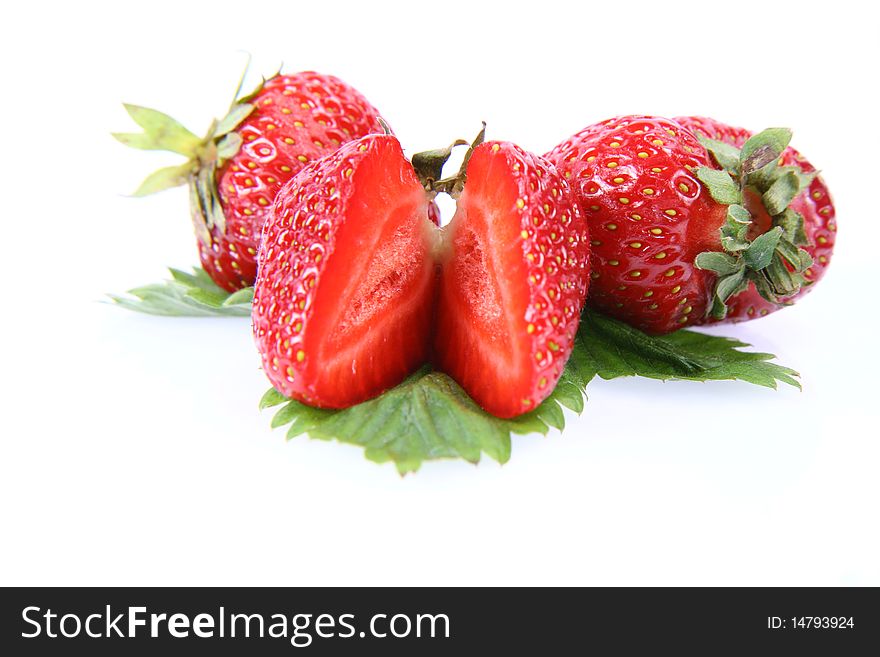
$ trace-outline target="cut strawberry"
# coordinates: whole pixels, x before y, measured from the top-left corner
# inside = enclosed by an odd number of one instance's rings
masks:
[[[415,157],[416,169],[404,159],[398,140],[389,135],[363,137],[307,168],[281,189],[263,233],[253,311],[255,335],[267,375],[282,394],[318,407],[341,408],[366,400],[395,385],[430,358],[433,345],[435,364],[453,377],[485,410],[502,418],[530,411],[551,393],[573,346],[588,281],[588,230],[565,181],[548,162],[507,143],[488,143],[469,150],[459,176],[438,180],[450,148]],[[460,197],[458,211],[447,229],[438,228],[433,196],[439,189]]]
[[[371,136],[342,147],[339,152],[307,168],[279,192],[260,255],[260,271],[255,300],[255,332],[267,371],[277,388],[289,396],[323,407],[339,408],[358,403],[399,382],[426,359],[436,276],[431,251],[436,232],[428,218],[428,198],[394,136]]]
[[[588,239],[586,226],[570,196],[568,186],[549,163],[509,143],[483,143],[474,151],[467,168],[467,180],[445,240],[437,315],[435,358],[438,368],[452,375],[485,410],[501,417],[511,417],[533,409],[552,390],[571,351],[588,280]]]

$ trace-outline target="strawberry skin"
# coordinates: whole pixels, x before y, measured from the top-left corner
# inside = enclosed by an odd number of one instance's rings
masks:
[[[589,303],[602,312],[654,334],[664,334],[681,328],[719,320],[710,314],[719,279],[715,272],[696,267],[695,260],[700,253],[721,251],[721,228],[727,219],[728,205],[717,201],[697,175],[700,169],[722,169],[698,139],[698,135],[741,147],[751,135],[747,131],[702,118],[675,120],[646,116],[622,116],[591,126],[556,147],[548,156],[571,183],[591,230],[594,263]],[[804,215],[804,231],[809,242],[804,248],[816,264],[803,273],[806,285],[781,301],[793,300],[821,276],[833,243],[826,221],[834,215],[824,184],[816,178],[808,191],[796,196],[789,207]],[[780,306],[760,296],[753,283],[746,281],[746,288],[727,299],[725,321],[738,321],[766,314]],[[762,205],[760,196],[747,191],[744,202],[753,215],[750,240],[770,230],[772,219]],[[784,164],[797,164],[802,172],[814,170],[790,148],[780,157]]]
[[[225,231],[214,225],[210,231],[210,244],[200,240],[199,247],[202,264],[216,282],[226,290],[233,291],[253,284],[256,277],[256,255],[261,231],[278,189],[309,163],[333,152],[343,144],[366,135],[383,133],[378,111],[357,91],[336,77],[309,72],[278,76],[268,80],[256,96],[249,100],[255,109],[235,130],[242,138],[242,147],[218,172],[217,185],[226,222]]]
[[[534,409],[553,389],[571,352],[589,282],[589,233],[568,184],[550,163],[507,142],[486,142],[475,149],[467,167],[467,178],[455,215],[446,230],[440,261],[442,265],[434,346],[436,366],[454,378],[480,406],[497,417],[511,417]]]
[[[804,247],[813,259],[813,263],[804,273],[804,277],[811,283],[785,301],[791,302],[814,289],[814,284],[823,277],[830,262],[835,242],[836,227],[835,210],[829,191],[822,178],[817,176],[811,183],[809,189],[798,195],[790,206],[804,217],[804,227],[809,244]],[[753,133],[745,129],[730,126],[710,118],[685,116],[673,119],[692,133],[721,141],[740,148]],[[753,284],[747,290],[733,297],[728,303],[729,309],[725,321],[737,322],[767,315],[782,307],[761,297]],[[817,171],[815,167],[795,149],[788,147],[782,155],[782,164],[796,166],[806,173]]]
[[[691,170],[712,164],[709,155],[693,135],[671,120],[645,116],[623,116],[587,128],[555,148],[546,156],[572,185],[590,229],[592,260],[590,304],[600,311],[652,334],[666,333],[700,321],[707,311],[714,274],[697,269],[692,263],[697,253],[718,248],[718,233],[727,209],[714,201]]]
[[[318,407],[340,408],[359,403],[395,385],[428,358],[428,339],[437,276],[431,253],[438,232],[428,218],[429,199],[395,138],[389,135],[371,135],[346,144],[322,160],[310,164],[280,190],[264,228],[253,307],[254,334],[266,373],[277,390],[290,397]]]

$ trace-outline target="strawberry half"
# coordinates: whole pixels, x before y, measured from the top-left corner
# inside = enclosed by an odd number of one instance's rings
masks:
[[[467,179],[454,216],[448,227],[440,260],[442,268],[434,345],[437,367],[453,376],[484,409],[500,417],[511,417],[533,409],[553,390],[572,349],[587,288],[589,268],[588,231],[567,184],[550,163],[509,143],[491,142],[478,146],[467,164]]]
[[[213,122],[206,136],[199,138],[169,116],[151,109],[130,105],[125,106],[132,118],[144,129],[143,133],[114,135],[119,141],[135,148],[172,151],[189,158],[185,164],[159,170],[145,180],[134,195],[141,196],[179,185],[189,184],[192,218],[199,245],[200,259],[205,270],[220,287],[230,292],[253,284],[256,277],[256,256],[261,230],[278,189],[310,162],[336,150],[341,144],[368,134],[383,132],[377,110],[358,92],[337,78],[312,72],[303,72],[290,75],[276,75],[262,83],[254,92],[234,102],[225,118]]]
[[[428,218],[429,199],[394,136],[377,134],[346,144],[335,153],[307,167],[277,194],[271,217],[264,230],[253,308],[254,333],[266,372],[275,387],[285,395],[320,407],[341,408],[361,402],[396,384],[426,360],[436,277],[431,251],[437,230]]]
[[[458,177],[435,181],[450,150],[430,152],[437,167],[416,158],[419,174],[404,157],[398,141],[392,135],[363,137],[305,169],[280,190],[264,230],[253,310],[255,338],[269,379],[285,395],[319,407],[344,408],[382,393],[429,360],[451,375],[486,411],[504,418],[531,410],[552,392],[573,346],[588,279],[587,230],[567,184],[549,163],[508,143],[487,143],[471,148]],[[447,228],[438,228],[432,198],[439,188],[461,196],[455,217]]]

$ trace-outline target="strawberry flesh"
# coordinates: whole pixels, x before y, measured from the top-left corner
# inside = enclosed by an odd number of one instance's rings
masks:
[[[564,181],[548,163],[508,143],[486,143],[477,148],[468,165],[467,182],[450,225],[443,254],[434,344],[436,366],[451,375],[485,410],[499,417],[511,417],[531,410],[551,392],[570,353],[586,291],[588,268],[586,227]]]
[[[320,407],[341,408],[363,401],[400,382],[427,358],[427,342],[436,278],[435,267],[429,255],[434,230],[428,220],[428,202],[422,187],[393,136],[371,136],[345,147],[318,167],[310,167],[279,193],[261,254],[261,268],[255,300],[255,330],[268,375],[278,389],[290,396]]]

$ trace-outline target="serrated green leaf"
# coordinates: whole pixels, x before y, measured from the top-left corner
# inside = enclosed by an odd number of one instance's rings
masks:
[[[699,141],[713,157],[721,168],[731,171],[738,170],[740,163],[740,150],[734,146],[730,144],[698,135],[697,137]]]
[[[795,371],[770,362],[773,355],[741,351],[747,345],[736,340],[683,330],[666,336],[648,336],[627,325],[591,311],[585,311],[571,357],[555,390],[537,409],[509,420],[497,419],[479,408],[449,376],[424,368],[399,385],[373,400],[339,411],[315,409],[291,400],[274,415],[272,427],[289,424],[288,437],[308,433],[312,438],[337,441],[363,447],[368,458],[379,463],[393,461],[401,474],[416,471],[424,461],[445,458],[459,458],[476,463],[484,453],[502,464],[510,457],[511,434],[546,433],[550,427],[563,428],[565,419],[562,406],[581,412],[586,385],[597,375],[606,380],[626,376],[700,381],[737,379],[774,389],[779,381],[800,388]],[[273,389],[265,394],[260,407],[277,406],[287,400]]]
[[[263,396],[260,401],[259,406],[260,410],[263,410],[286,403],[288,400],[284,395],[273,388],[270,388]]]
[[[713,169],[709,167],[698,167],[696,174],[699,179],[707,188],[711,196],[716,202],[727,205],[737,204],[741,204],[742,198],[740,190],[737,184],[726,171]]]
[[[147,177],[133,193],[132,196],[137,197],[143,197],[170,188],[187,184],[190,175],[192,171],[192,165],[188,163],[183,165],[167,167],[158,170]]]
[[[116,304],[130,310],[154,315],[200,317],[222,316],[249,317],[251,309],[252,289],[247,289],[231,294],[218,287],[201,268],[195,268],[192,274],[174,269],[170,270],[172,279],[161,283],[144,286],[128,291],[127,296],[115,295],[108,295]]]
[[[149,150],[165,150],[177,153],[190,158],[194,157],[202,141],[199,137],[195,135],[174,119],[166,114],[153,109],[129,104],[123,104],[130,117],[144,130],[144,136],[136,140],[133,135],[115,132],[114,137],[127,145],[137,148]]]
[[[688,376],[700,371],[704,365],[692,359],[691,354],[672,349],[663,341],[648,335],[629,325],[593,312],[586,312],[582,319],[583,342],[590,352],[597,365],[597,374],[604,379],[609,372],[625,371],[634,366],[633,374],[639,373],[641,365],[649,363],[655,368],[660,367],[671,376]]]
[[[747,249],[742,252],[742,258],[746,265],[750,268],[757,271],[763,269],[769,265],[779,241],[782,237],[783,231],[782,227],[777,227],[755,238]]]

